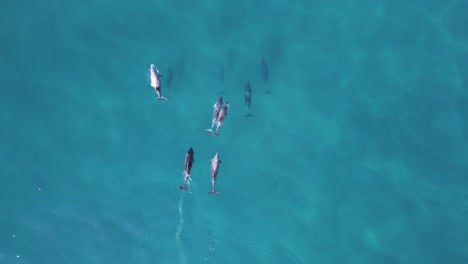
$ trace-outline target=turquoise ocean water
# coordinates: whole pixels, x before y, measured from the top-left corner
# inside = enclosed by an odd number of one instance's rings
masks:
[[[395,1],[385,0],[315,1],[192,1],[184,0],[162,1],[56,1],[1,0],[0,11],[0,263],[88,264],[97,263],[356,263],[413,264],[468,263],[468,30],[468,1]],[[212,106],[222,91],[231,108],[217,138],[203,131],[211,125]],[[179,191],[186,152],[191,147],[195,148],[191,193]],[[149,83],[149,64],[155,63],[163,75],[163,93],[170,101],[158,101]],[[218,178],[218,195],[210,195],[210,160],[217,151],[222,161]],[[252,118],[243,117],[247,112],[243,96],[246,81],[252,82]],[[260,68],[262,56],[269,63],[269,89],[275,93],[267,95]],[[221,63],[225,69],[223,86],[218,76]],[[168,84],[169,66],[174,74]]]

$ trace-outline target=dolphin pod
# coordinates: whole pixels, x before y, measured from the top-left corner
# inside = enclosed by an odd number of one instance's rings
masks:
[[[229,105],[227,101],[223,103],[223,96],[222,93],[214,104],[213,109],[211,128],[204,130],[216,136],[219,136],[219,130],[228,113],[228,109]],[[190,184],[191,180],[190,172],[194,162],[194,151],[191,146],[185,155],[183,177],[183,184],[179,186],[179,190],[185,190],[190,191],[188,185]],[[169,99],[162,95],[161,83],[161,79],[163,76],[156,67],[155,64],[150,64],[149,72],[150,78],[150,85],[154,90],[157,95],[157,100],[162,100],[166,101]],[[211,190],[207,193],[212,194],[219,194],[215,187],[219,169],[221,162],[218,151],[211,160]],[[269,94],[273,93],[269,89],[269,68],[263,56],[261,62],[261,75],[265,85],[265,94]],[[252,90],[250,81],[247,81],[244,88],[244,98],[248,111],[245,117],[252,117],[251,110],[251,102]],[[224,64],[219,65],[218,77],[222,87],[224,86],[225,76]],[[173,69],[169,65],[168,72],[168,78],[166,81],[166,86],[170,87],[173,77]]]

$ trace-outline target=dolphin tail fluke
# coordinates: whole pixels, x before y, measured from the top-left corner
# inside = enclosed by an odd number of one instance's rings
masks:
[[[246,117],[252,117],[254,116],[250,113],[249,113],[244,116]]]
[[[214,189],[213,189],[209,191],[209,194],[219,194],[219,192],[218,192]]]
[[[213,131],[212,129],[206,129],[205,131],[217,136],[219,135],[217,131]]]
[[[161,96],[156,98],[158,99],[156,100],[169,100],[165,97]]]
[[[185,190],[189,191],[189,188],[185,185],[187,184],[184,184],[178,187],[180,188],[178,189]]]
[[[274,93],[269,90],[267,90],[266,89],[265,94],[272,94]]]

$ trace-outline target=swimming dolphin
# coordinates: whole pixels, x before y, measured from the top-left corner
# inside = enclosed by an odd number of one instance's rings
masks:
[[[262,76],[264,80],[266,89],[265,94],[271,94],[272,92],[268,89],[269,79],[269,69],[267,64],[264,58],[265,57],[262,57],[261,66]]]
[[[251,113],[251,86],[250,81],[248,81],[245,86],[245,91],[244,95],[245,99],[245,102],[248,108],[248,114],[244,115],[247,117],[252,117],[253,115]]]
[[[227,115],[227,109],[229,106],[228,102],[226,101],[221,108],[219,112],[218,117],[216,124],[217,125],[216,130],[217,131],[212,132],[213,134],[218,136],[219,135],[218,132],[219,129],[222,124],[222,123]]]
[[[221,110],[223,103],[223,96],[221,95],[213,106],[213,110],[212,125],[211,129],[213,128],[218,118],[220,110]]]
[[[160,78],[164,77],[159,73],[159,72],[157,68],[156,69],[154,64],[151,64],[150,67],[150,73],[151,85],[155,90],[156,93],[158,97],[156,98],[159,100],[169,100],[165,97],[161,96],[161,87]]]
[[[211,133],[213,132],[212,130],[218,119],[219,113],[222,107],[223,103],[223,96],[221,95],[218,99],[213,106],[213,107],[212,125],[210,129],[206,129],[206,131]]]
[[[179,189],[185,190],[189,190],[189,188],[187,186],[187,181],[189,181],[190,177],[190,172],[194,161],[194,154],[192,146],[188,151],[185,157],[184,172],[184,181],[183,185],[179,186]]]
[[[218,194],[218,193],[215,188],[216,181],[219,167],[219,164],[222,162],[219,159],[218,153],[217,152],[211,161],[211,174],[212,184],[212,188],[209,192],[209,194]]]

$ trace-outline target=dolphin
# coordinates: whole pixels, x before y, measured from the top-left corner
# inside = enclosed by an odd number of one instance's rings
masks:
[[[266,89],[265,94],[271,94],[272,92],[268,89],[269,79],[269,69],[267,64],[264,58],[265,57],[262,57],[261,66],[262,76],[265,83],[265,85]]]
[[[222,123],[227,115],[227,109],[229,106],[228,102],[226,101],[223,105],[220,111],[219,110],[218,118],[216,123],[217,127],[216,126],[216,131],[212,132],[215,135],[219,135],[218,132],[219,128],[222,124]]]
[[[206,129],[206,131],[211,133],[213,132],[212,130],[218,119],[219,113],[222,107],[223,103],[223,96],[221,95],[218,99],[213,106],[213,113],[212,120],[212,124],[210,129]]]
[[[155,90],[156,93],[158,97],[156,98],[159,100],[169,100],[165,97],[161,96],[161,87],[160,78],[162,78],[164,76],[160,74],[157,68],[156,69],[154,64],[151,64],[150,67],[150,73],[151,85]]]
[[[220,159],[219,161],[219,156],[217,152],[211,161],[211,174],[212,184],[212,188],[209,192],[209,194],[218,194],[218,193],[215,188],[216,181],[219,167],[219,164],[222,163]]]
[[[189,181],[190,177],[190,172],[194,161],[194,152],[192,147],[190,147],[185,157],[184,172],[183,171],[184,177],[184,181],[183,185],[179,186],[179,189],[184,190],[189,190],[189,188],[187,186],[187,182]]]
[[[245,99],[245,102],[248,108],[248,114],[244,115],[247,117],[252,117],[253,115],[251,113],[251,86],[250,81],[248,81],[245,86],[245,91],[244,95]]]

